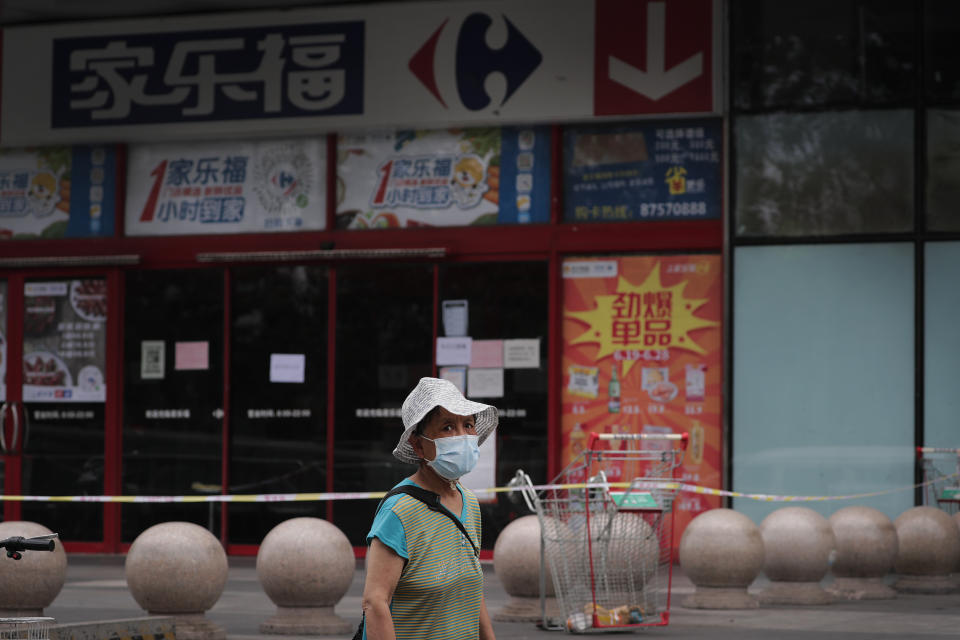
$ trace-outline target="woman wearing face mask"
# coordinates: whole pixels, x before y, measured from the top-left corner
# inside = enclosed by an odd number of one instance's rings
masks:
[[[417,498],[404,494],[390,496],[381,504],[367,537],[366,578],[362,601],[364,617],[363,636],[371,640],[428,640],[461,639],[494,640],[493,627],[483,599],[483,575],[475,550],[481,539],[480,509],[475,495],[456,481],[476,466],[479,445],[494,431],[498,422],[497,408],[465,399],[453,383],[440,379],[423,377],[402,405],[401,416],[405,430],[392,454],[402,461],[418,465],[417,471],[396,486],[411,484],[439,495],[440,504],[459,519],[470,541],[448,515],[430,508]]]

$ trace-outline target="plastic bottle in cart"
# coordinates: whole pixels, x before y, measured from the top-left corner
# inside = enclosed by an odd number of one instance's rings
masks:
[[[619,413],[621,404],[620,401],[621,392],[620,387],[620,383],[617,372],[617,365],[613,364],[611,370],[611,378],[608,387],[608,398],[609,396],[608,409],[609,413]]]
[[[582,453],[585,449],[586,433],[583,431],[581,423],[576,423],[570,435],[570,447],[571,459]]]

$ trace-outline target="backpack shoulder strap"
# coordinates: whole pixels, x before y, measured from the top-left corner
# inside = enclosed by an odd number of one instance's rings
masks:
[[[389,497],[393,495],[406,494],[424,503],[429,509],[443,514],[450,518],[463,534],[470,543],[473,548],[476,557],[479,557],[479,549],[466,530],[462,522],[444,506],[442,505],[439,494],[434,493],[420,487],[412,485],[401,485],[389,490],[381,501],[381,505]]]

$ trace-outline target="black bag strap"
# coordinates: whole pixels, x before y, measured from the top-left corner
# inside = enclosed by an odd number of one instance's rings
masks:
[[[391,496],[401,494],[406,494],[424,503],[429,509],[445,515],[450,518],[463,534],[470,543],[474,551],[475,556],[479,558],[479,549],[470,536],[461,521],[442,504],[439,494],[435,493],[414,485],[400,485],[388,491],[377,507],[378,512],[384,501]]]

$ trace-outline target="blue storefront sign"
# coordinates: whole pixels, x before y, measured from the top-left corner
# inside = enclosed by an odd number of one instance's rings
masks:
[[[564,131],[564,219],[569,222],[718,219],[722,211],[722,129],[720,120],[679,120],[667,122],[636,123],[628,125],[576,127]]]
[[[361,20],[251,28],[54,39],[51,120],[53,129],[124,124],[144,124],[329,115],[359,114],[363,112],[364,24]]]

